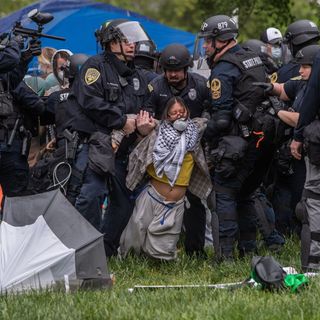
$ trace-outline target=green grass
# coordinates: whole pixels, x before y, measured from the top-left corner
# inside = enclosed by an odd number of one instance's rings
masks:
[[[178,261],[169,263],[161,263],[143,258],[131,257],[122,261],[113,258],[109,264],[110,270],[115,274],[116,282],[113,289],[104,291],[86,291],[69,294],[58,292],[33,293],[21,295],[10,295],[0,297],[0,319],[151,319],[258,319],[320,319],[320,305],[319,301],[320,285],[320,279],[312,278],[308,287],[295,294],[288,291],[274,292],[266,292],[256,288],[246,288],[231,290],[201,288],[175,289],[141,290],[129,294],[128,289],[138,284],[206,284],[241,281],[248,277],[250,273],[250,258],[242,259],[230,264],[224,263],[218,266],[211,264],[211,258],[204,260],[188,258],[181,252]],[[284,266],[293,266],[299,269],[299,245],[297,239],[290,239],[282,252],[274,257]],[[262,250],[259,254],[264,255],[270,254]]]

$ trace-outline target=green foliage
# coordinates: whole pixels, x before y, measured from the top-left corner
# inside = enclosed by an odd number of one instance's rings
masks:
[[[261,32],[266,28],[272,26],[279,28],[283,33],[288,24],[298,19],[310,19],[319,24],[320,10],[320,6],[316,0],[235,0],[231,1],[221,0],[159,0],[155,1],[145,0],[96,0],[98,1],[108,3],[122,8],[140,13],[165,24],[192,32],[196,33],[199,29],[203,20],[213,15],[222,14],[238,16],[240,29],[240,40],[251,38],[259,38]],[[35,0],[12,0],[8,1],[2,0],[0,10],[0,17],[29,4]]]

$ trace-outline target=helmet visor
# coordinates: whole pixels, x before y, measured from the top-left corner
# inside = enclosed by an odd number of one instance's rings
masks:
[[[121,36],[121,40],[130,43],[134,43],[142,41],[148,41],[152,40],[150,38],[139,23],[135,21],[128,21],[130,22],[121,23],[121,24],[117,26],[117,28],[120,32]]]
[[[208,57],[208,55],[205,48],[205,44],[209,42],[207,41],[211,41],[214,39],[207,37],[203,37],[203,36],[198,34],[196,38],[194,47],[193,58],[195,60],[199,60],[199,59]]]

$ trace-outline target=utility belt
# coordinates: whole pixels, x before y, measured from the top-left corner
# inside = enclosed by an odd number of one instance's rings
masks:
[[[22,143],[21,146],[21,154],[27,157],[29,154],[32,136],[29,130],[27,130],[21,122],[20,116],[15,119],[3,119],[0,122],[0,142],[8,147],[8,151],[14,145],[14,141],[18,141]]]
[[[264,101],[257,107],[252,111],[240,102],[238,101],[233,110],[233,116],[239,128],[239,133],[242,137],[247,138],[251,136],[255,136],[258,138],[257,143],[258,148],[262,140],[269,142],[276,143],[282,139],[283,133],[279,130],[280,120],[277,116],[273,107],[271,103],[276,103],[278,102],[269,99]]]

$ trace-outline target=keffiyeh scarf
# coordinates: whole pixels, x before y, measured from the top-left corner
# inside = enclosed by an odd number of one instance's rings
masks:
[[[195,148],[198,141],[199,133],[197,127],[191,119],[187,119],[187,128],[182,132],[180,132],[174,128],[172,123],[167,121],[163,121],[160,126],[157,138],[155,144],[152,157],[153,157],[153,164],[158,177],[162,178],[163,174],[167,176],[170,186],[174,185],[179,174],[186,152],[193,151]]]

